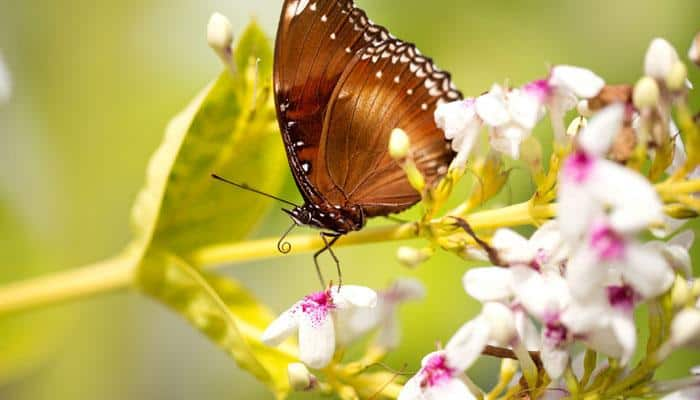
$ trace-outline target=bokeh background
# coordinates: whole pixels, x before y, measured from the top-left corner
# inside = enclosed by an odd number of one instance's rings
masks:
[[[11,102],[0,110],[0,283],[88,264],[116,253],[129,241],[128,217],[133,198],[142,184],[147,160],[160,141],[165,124],[196,92],[219,72],[221,64],[205,43],[205,29],[209,14],[217,10],[229,16],[236,28],[241,28],[255,16],[273,39],[281,0],[131,0],[113,1],[63,0],[0,0],[0,49],[12,73],[15,91]],[[60,400],[65,399],[271,399],[266,389],[238,369],[227,356],[167,309],[132,291],[125,291],[0,321],[0,399]],[[589,67],[613,83],[634,81],[641,73],[644,51],[653,37],[661,35],[673,43],[684,57],[693,35],[700,29],[700,6],[696,0],[661,2],[655,0],[587,1],[556,1],[358,0],[373,20],[390,28],[395,35],[415,42],[443,68],[452,71],[455,82],[467,94],[479,94],[493,83],[507,80],[517,85],[546,74],[548,64],[567,63]],[[386,361],[391,365],[416,367],[421,356],[433,349],[437,340],[446,340],[478,307],[463,292],[459,280],[467,265],[454,257],[441,253],[415,271],[404,270],[393,258],[397,243],[338,249],[347,282],[382,287],[398,275],[422,278],[428,289],[428,299],[402,309],[405,337],[401,348]],[[290,256],[262,262],[231,266],[223,270],[251,287],[262,300],[279,310],[317,286],[310,256]],[[675,357],[660,373],[665,377],[685,375],[688,367],[700,363],[700,354],[689,352]],[[501,201],[525,200],[531,188],[525,172],[516,172]],[[277,236],[289,221],[274,208],[253,236]],[[469,373],[479,382],[489,383],[497,364],[486,361],[475,365]],[[294,200],[300,198],[289,176],[283,195]],[[691,67],[691,78],[700,86],[700,73]],[[698,108],[700,95],[692,93],[692,103]],[[232,190],[231,196],[248,195]]]

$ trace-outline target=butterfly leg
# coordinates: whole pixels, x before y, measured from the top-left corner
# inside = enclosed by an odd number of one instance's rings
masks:
[[[339,239],[340,235],[334,233],[322,232],[321,231],[320,236],[324,243],[324,247],[319,250],[315,253],[313,257],[318,277],[321,283],[322,287],[326,286],[318,261],[318,256],[320,256],[323,252],[328,251],[336,264],[336,268],[338,272],[339,282],[339,287],[342,286],[342,276],[338,259],[331,248],[334,243]],[[329,242],[328,238],[332,238]]]

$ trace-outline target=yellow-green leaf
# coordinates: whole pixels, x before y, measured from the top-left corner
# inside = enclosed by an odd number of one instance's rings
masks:
[[[152,250],[143,261],[145,267],[142,279],[150,294],[156,297],[183,316],[193,325],[234,358],[240,367],[245,369],[271,388],[278,398],[284,398],[289,391],[286,368],[289,363],[295,361],[296,348],[288,345],[274,348],[262,344],[259,339],[264,329],[273,319],[271,312],[259,303],[243,286],[231,279],[213,275],[206,275],[176,256],[168,253]]]
[[[257,25],[252,24],[243,35],[235,52],[237,62],[240,67],[235,75],[225,70],[214,83],[206,87],[183,112],[172,120],[166,131],[165,139],[149,163],[146,186],[140,193],[132,213],[132,222],[139,244],[144,249],[149,245],[165,248],[178,254],[183,255],[201,246],[230,241],[244,237],[269,207],[271,200],[226,185],[212,179],[210,173],[217,173],[235,180],[248,183],[264,191],[274,193],[279,190],[287,167],[277,125],[271,90],[271,64],[272,54],[269,42]]]
[[[136,283],[144,292],[169,306],[231,355],[238,364],[272,389],[278,397],[284,397],[289,390],[285,369],[297,350],[289,347],[286,352],[264,346],[258,339],[265,327],[272,319],[271,313],[236,282],[219,277],[205,275],[198,267],[188,262],[188,254],[202,246],[239,240],[247,235],[270,206],[270,200],[221,183],[211,178],[212,172],[275,194],[281,186],[287,168],[271,95],[272,53],[268,39],[256,24],[251,24],[242,36],[235,51],[236,74],[226,70],[194,99],[187,108],[170,122],[163,141],[149,163],[145,188],[139,194],[132,213],[132,224],[136,236],[130,250],[141,254]]]

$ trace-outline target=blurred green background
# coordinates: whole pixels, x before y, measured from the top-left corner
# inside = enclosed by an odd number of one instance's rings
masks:
[[[133,198],[142,184],[146,162],[160,141],[165,124],[221,69],[220,63],[205,43],[205,28],[209,15],[216,10],[230,17],[235,27],[241,28],[254,15],[273,38],[281,2],[277,0],[146,0],[98,1],[76,0],[0,0],[0,48],[13,76],[15,92],[10,104],[0,108],[0,281],[5,282],[89,263],[119,252],[129,239],[128,217]],[[175,315],[141,295],[125,291],[0,322],[0,399],[270,399],[267,390],[237,368],[227,356]],[[508,78],[515,86],[546,74],[547,64],[568,63],[589,67],[612,83],[634,81],[642,71],[643,54],[653,36],[663,36],[675,45],[683,57],[700,24],[700,6],[696,0],[676,1],[471,1],[359,0],[374,21],[389,27],[395,35],[413,41],[452,75],[465,94],[472,95]],[[466,297],[459,282],[466,265],[454,257],[441,253],[415,271],[404,270],[393,258],[397,243],[338,249],[346,281],[381,288],[397,275],[416,276],[425,282],[429,295],[424,303],[407,305],[402,312],[405,328],[404,345],[386,361],[397,368],[407,361],[414,370],[422,355],[434,349],[436,340],[444,340],[475,311],[477,305]],[[241,280],[277,311],[317,285],[309,256],[291,256],[263,262],[232,266],[224,272]],[[700,364],[700,354],[688,352],[673,359],[661,376],[682,376],[690,365]],[[277,236],[289,222],[276,208],[261,224],[255,236]],[[515,184],[506,194],[512,201],[527,198],[529,182],[524,173],[514,173]],[[469,372],[479,382],[489,382],[497,364],[482,361]],[[289,176],[284,195],[293,199],[300,198]],[[700,85],[700,73],[692,67],[690,78]],[[693,92],[692,103],[698,108],[700,96]],[[250,196],[233,190],[231,196]]]

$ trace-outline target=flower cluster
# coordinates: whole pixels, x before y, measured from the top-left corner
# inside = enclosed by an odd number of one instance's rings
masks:
[[[554,66],[546,77],[515,88],[494,84],[486,94],[438,106],[434,118],[457,153],[447,178],[435,188],[427,188],[420,172],[405,161],[403,167],[414,187],[423,193],[429,217],[418,223],[431,245],[419,250],[401,246],[397,258],[411,268],[430,258],[438,247],[466,257],[490,261],[492,265],[468,269],[462,281],[465,292],[481,303],[481,312],[465,323],[443,346],[424,356],[419,370],[390,396],[403,400],[484,398],[484,393],[467,377],[467,371],[482,354],[504,358],[499,382],[486,398],[496,398],[507,388],[509,394],[528,392],[530,398],[561,398],[582,393],[593,393],[600,398],[645,394],[677,399],[696,398],[700,383],[697,377],[668,382],[653,381],[653,371],[675,349],[700,346],[700,281],[693,278],[690,250],[694,240],[693,230],[680,230],[685,220],[700,213],[700,129],[687,108],[687,93],[692,87],[676,50],[662,38],[653,40],[644,61],[645,76],[635,85],[610,86],[588,69],[565,65]],[[263,335],[263,342],[275,346],[298,329],[300,358],[309,368],[324,369],[324,374],[356,374],[400,343],[396,306],[405,301],[421,299],[425,293],[419,281],[402,279],[380,293],[358,286],[333,287],[305,297],[273,322]],[[528,238],[507,226],[526,224],[521,217],[514,223],[489,220],[488,229],[471,229],[472,208],[498,192],[507,178],[499,170],[503,155],[516,159],[526,152],[525,141],[538,142],[530,133],[546,114],[550,117],[555,150],[547,172],[539,159],[529,167],[538,188],[522,209],[536,229]],[[479,202],[467,201],[441,218],[433,219],[449,180],[459,176],[469,165],[480,178],[473,191]],[[366,356],[348,370],[331,368],[341,361],[333,355],[374,330],[380,330]],[[290,364],[290,383],[301,391],[319,387],[319,381],[303,365]],[[645,354],[636,366],[632,361],[640,348],[635,312],[647,308],[650,332]],[[391,133],[390,148],[391,156],[401,162],[411,147],[405,133],[398,129]],[[483,131],[487,133],[490,150],[486,157],[476,151]],[[356,393],[341,386],[334,389],[344,398],[353,398]],[[567,113],[575,108],[578,114],[566,129]],[[695,61],[697,54],[697,37],[688,55]],[[679,115],[676,125],[672,119],[672,109]],[[537,158],[525,153],[527,163]],[[539,214],[537,210],[553,210],[557,212]]]

